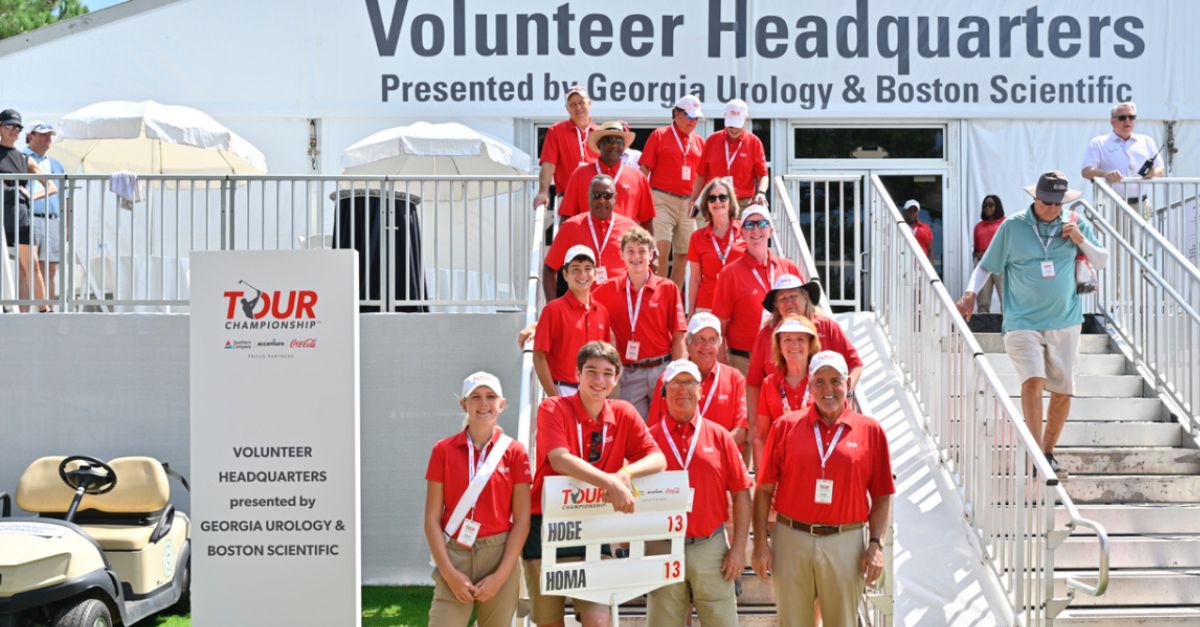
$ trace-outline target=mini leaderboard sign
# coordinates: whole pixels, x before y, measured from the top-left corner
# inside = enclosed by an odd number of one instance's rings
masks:
[[[198,252],[192,254],[190,334],[193,624],[199,627],[238,625],[360,625],[359,439],[357,267],[355,251],[282,251],[278,252]]]
[[[689,486],[686,471],[661,472],[634,480],[641,495],[635,497],[635,514],[616,513],[602,498],[600,488],[562,476],[546,477],[543,495],[542,560],[542,594],[568,596],[614,606],[668,584],[684,580],[684,544]],[[601,545],[625,542],[630,544],[630,556],[626,558],[601,560]],[[557,563],[556,548],[587,546],[584,561]],[[670,554],[645,556],[645,541],[670,540]]]

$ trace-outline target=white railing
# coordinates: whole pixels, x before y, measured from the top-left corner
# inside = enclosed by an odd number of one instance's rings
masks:
[[[1149,179],[1132,177],[1123,179],[1121,186],[1122,192],[1118,193],[1101,178],[1094,179],[1092,191],[1092,205],[1124,235],[1128,236],[1130,231],[1124,230],[1119,205],[1129,206],[1129,199],[1139,200],[1144,196],[1152,211],[1146,222],[1160,234],[1188,260],[1194,265],[1200,265],[1200,178],[1169,177]],[[1142,215],[1141,207],[1133,207],[1138,215]]]
[[[535,452],[534,429],[536,425],[537,407],[545,395],[533,367],[533,338],[529,337],[522,347],[522,362],[520,380],[521,388],[517,439],[527,447],[532,473],[534,469]],[[525,306],[524,329],[530,328],[537,320],[544,303],[541,285],[541,275],[544,253],[544,240],[541,236],[545,229],[546,205],[540,205],[535,208],[528,259],[529,259]]]
[[[473,311],[518,310],[525,305],[522,290],[536,181],[534,176],[367,176],[178,176],[148,175],[136,177],[134,200],[124,209],[105,175],[0,175],[0,184],[17,180],[32,190],[46,180],[59,189],[63,219],[46,221],[63,239],[63,261],[53,284],[54,298],[37,299],[27,288],[34,285],[32,263],[17,263],[15,249],[0,258],[0,307],[52,305],[60,311],[171,311],[188,306],[190,252],[198,250],[270,250],[356,248],[360,254],[360,295],[364,311]],[[42,263],[43,276],[48,276],[49,263]],[[28,269],[17,281],[18,266]]]
[[[983,548],[983,558],[995,574],[1007,597],[1008,624],[1049,625],[1077,591],[1101,596],[1108,585],[1108,538],[1101,524],[1083,518],[1055,476],[1017,409],[949,295],[877,176],[871,176],[870,221],[873,242],[870,256],[871,304],[891,344],[893,356],[928,420],[924,426],[934,441],[941,461],[958,485],[967,518]],[[1055,597],[1055,549],[1080,526],[1093,530],[1098,543],[1098,581],[1093,584],[1068,578],[1066,597]],[[1069,520],[1065,528],[1055,528],[1055,500],[1065,509]]]
[[[810,245],[809,256],[824,288],[828,307],[848,308],[861,311],[862,287],[863,229],[859,228],[863,219],[863,176],[854,174],[813,174],[776,177],[776,203],[786,196],[793,207],[789,220],[790,229]],[[783,224],[776,228],[781,253],[794,260],[800,259],[792,233],[779,233]]]
[[[1147,228],[1140,215],[1123,202],[1111,205],[1116,197],[1103,181],[1097,185],[1109,201],[1116,220],[1111,220],[1086,201],[1077,201],[1072,208],[1083,212],[1106,241],[1110,257],[1108,268],[1099,274],[1100,283],[1096,295],[1096,305],[1130,353],[1136,366],[1153,381],[1156,391],[1174,404],[1173,410],[1187,417],[1188,428],[1194,433],[1200,426],[1200,371],[1195,358],[1200,352],[1200,272],[1154,228]]]

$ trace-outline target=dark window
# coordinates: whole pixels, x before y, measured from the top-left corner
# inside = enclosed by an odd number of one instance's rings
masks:
[[[944,129],[940,128],[794,128],[794,159],[807,159],[888,158],[893,159],[945,159],[944,144]]]

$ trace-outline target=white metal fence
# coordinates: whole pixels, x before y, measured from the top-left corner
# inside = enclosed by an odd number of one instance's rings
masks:
[[[1194,265],[1200,265],[1200,178],[1167,177],[1151,179],[1127,178],[1122,181],[1121,192],[1117,192],[1102,179],[1096,179],[1093,184],[1092,205],[1125,236],[1130,235],[1131,231],[1122,229],[1120,204],[1131,205],[1142,215],[1140,204],[1143,197],[1153,212],[1145,220],[1186,258]]]
[[[935,441],[939,455],[960,489],[969,522],[983,547],[984,557],[1006,593],[1011,624],[1048,625],[1071,600],[1075,590],[1094,595],[1103,594],[1108,584],[1108,538],[1101,524],[1082,518],[1049,466],[1015,406],[919,245],[878,177],[871,176],[869,221],[872,237],[870,304],[890,340],[894,358],[904,373],[906,386],[916,397],[928,419],[925,428]],[[1066,597],[1055,597],[1055,549],[1080,526],[1096,532],[1099,579],[1094,584],[1069,578]],[[1067,528],[1055,528],[1055,501],[1067,510]]]
[[[34,239],[42,242],[61,241],[62,262],[51,283],[49,261],[33,264],[31,248],[7,247],[0,256],[0,309],[54,307],[61,311],[170,311],[185,308],[189,297],[189,257],[195,250],[272,250],[354,248],[360,252],[360,299],[365,311],[472,311],[517,310],[524,306],[523,280],[529,243],[536,178],[531,176],[347,177],[313,176],[140,176],[125,186],[124,203],[108,175],[0,175],[0,185],[18,184],[31,191],[49,184],[58,190],[61,218],[42,221]],[[3,227],[11,234],[19,228],[16,212],[9,211]],[[0,202],[12,204],[14,195],[4,194]]]
[[[787,198],[792,210],[786,217],[787,226],[780,222],[775,229],[781,253],[798,263],[801,259],[796,240],[805,240],[812,267],[822,283],[829,307],[861,309],[863,241],[863,176],[854,174],[813,174],[776,177],[776,204]]]

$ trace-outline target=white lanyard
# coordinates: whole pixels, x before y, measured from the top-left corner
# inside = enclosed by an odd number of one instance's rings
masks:
[[[615,205],[617,201],[619,187],[618,183],[625,164],[623,160],[622,160],[616,172],[613,176],[614,186],[613,185],[614,196],[613,200]],[[598,175],[603,173],[600,167],[600,161],[595,161],[595,168]]]
[[[579,445],[580,455],[580,459],[588,462],[588,457],[584,449],[581,424],[577,421],[576,425],[577,429],[577,437]],[[606,422],[602,428],[600,451],[600,457],[602,458],[607,437],[608,425]]]
[[[631,279],[627,276],[626,283],[626,291],[627,309],[631,327],[630,334],[631,340],[635,335],[637,322],[640,315],[644,294],[644,290],[649,282],[649,275],[638,292],[636,308],[633,303],[631,295],[631,287],[632,283]]]
[[[702,415],[707,418],[708,411],[719,383],[719,374],[720,364],[718,363],[714,365],[712,372],[712,384],[709,391],[701,411]]]
[[[594,244],[595,251],[597,258],[599,264],[603,254],[603,250],[600,242],[597,238],[594,222],[589,210],[587,215],[587,219],[592,240]],[[610,216],[610,224],[603,238],[604,246],[608,246],[607,245],[616,221],[615,216]]]
[[[480,457],[477,464],[475,457],[475,448],[470,436],[469,431],[467,431],[468,465],[468,473],[469,483],[473,481],[479,469],[484,463],[487,457],[487,452],[492,443],[491,439],[480,449]]]
[[[752,274],[760,286],[765,290],[770,290],[769,285],[774,285],[774,267],[771,261],[770,254],[768,251],[767,255],[767,259],[766,263],[768,267],[768,283],[765,285],[756,268],[751,268]]]
[[[737,149],[733,153],[731,157],[728,147],[728,142],[724,142],[724,148],[727,167],[727,174],[732,175],[732,164],[737,157],[743,145],[743,141],[739,141]]]
[[[843,432],[845,425],[840,425],[831,442],[828,451],[824,450],[822,439],[818,425],[814,423],[813,429],[821,465],[822,469],[822,476],[824,476],[824,472],[827,460],[831,457],[833,451]]]
[[[733,229],[732,223],[728,229],[727,235],[728,239],[728,245],[724,251],[722,251],[714,233],[710,229],[710,237],[721,263],[724,264],[734,244]]]
[[[679,135],[673,123],[670,128],[671,128],[673,135],[676,140],[678,146],[683,156],[683,161],[686,162],[688,154],[687,148],[685,150],[684,144]],[[690,148],[690,133],[688,136],[689,141],[687,142]]]
[[[579,149],[581,163],[586,160],[586,142],[587,136],[577,125],[574,130],[576,132]]]
[[[696,419],[696,426],[688,451],[686,460],[683,459],[668,428],[664,425],[665,434],[672,451],[682,467],[686,471],[692,461],[699,437],[702,426],[702,421]],[[664,422],[669,418],[663,418]]]
[[[1037,225],[1039,220],[1035,217],[1032,226],[1036,237],[1043,250],[1044,258],[1048,260],[1048,249],[1053,239],[1052,235],[1049,239],[1043,240]]]

